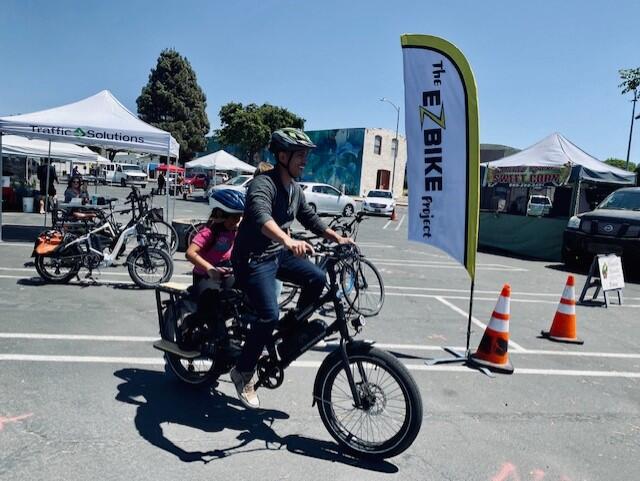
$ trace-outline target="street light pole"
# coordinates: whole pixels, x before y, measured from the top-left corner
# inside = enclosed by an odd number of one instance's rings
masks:
[[[382,102],[386,102],[393,106],[396,111],[397,115],[396,127],[395,136],[395,144],[393,164],[393,168],[391,181],[391,185],[392,197],[394,194],[394,185],[396,165],[397,156],[399,147],[398,134],[399,122],[400,108],[395,104],[385,97],[378,99]]]
[[[630,130],[626,160],[625,169],[628,170],[632,137],[634,120],[640,118],[640,114],[638,117],[635,117],[635,109],[636,103],[638,99],[638,92],[637,88],[634,92],[634,97],[632,101],[633,103]]]

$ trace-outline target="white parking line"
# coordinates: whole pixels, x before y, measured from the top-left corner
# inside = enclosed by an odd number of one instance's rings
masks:
[[[452,265],[460,266],[461,264],[452,261],[420,260],[397,259],[383,258],[367,257],[370,261],[375,262],[388,262],[399,263],[403,265],[407,263],[417,264],[430,266],[431,265],[439,265],[454,266]],[[477,263],[476,266],[487,267],[498,267],[508,269],[524,269],[524,268],[513,266],[495,263]]]
[[[460,300],[464,300],[468,301],[469,298],[468,293],[466,296],[456,295],[449,295],[443,294],[439,295],[433,294],[415,294],[409,293],[385,292],[385,296],[394,297],[410,297],[434,299],[440,297],[447,299]],[[558,305],[557,301],[533,299],[521,299],[512,297],[510,302],[524,303],[541,304]],[[481,301],[496,302],[498,297],[478,297],[474,295],[474,301]],[[615,308],[639,308],[640,304],[624,304],[619,306],[617,304]]]
[[[83,341],[116,342],[153,342],[157,340],[158,336],[154,337],[136,336],[123,336],[101,335],[64,334],[29,333],[0,333],[0,339],[18,339],[41,340],[60,340]]]
[[[100,364],[152,365],[161,366],[165,363],[163,357],[122,357],[100,356],[71,356],[15,354],[0,354],[0,361],[35,362],[87,363]],[[568,370],[548,369],[516,368],[515,374],[558,376],[583,377],[635,378],[640,378],[640,372]],[[415,371],[476,373],[477,371],[464,367],[440,365],[434,366],[427,366],[423,364],[403,363],[408,370]],[[294,361],[290,367],[318,369],[322,361]]]
[[[375,261],[375,266],[390,266],[418,268],[439,269],[455,269],[464,270],[464,266],[455,264],[444,265],[438,264],[429,264],[403,263],[397,263],[382,261]],[[527,272],[527,269],[517,268],[491,267],[480,267],[482,266],[476,268],[476,270],[510,272]]]
[[[33,249],[33,242],[26,242],[22,243],[18,242],[12,242],[0,241],[0,247],[26,247],[32,249]]]
[[[137,336],[88,335],[82,334],[58,334],[36,333],[23,333],[5,332],[0,334],[0,339],[44,340],[114,342],[148,343],[156,341],[159,337]],[[530,349],[525,350],[513,350],[511,354],[524,355],[583,357],[630,359],[640,359],[640,353],[625,353],[603,352],[578,351],[540,350]],[[406,352],[417,351],[442,351],[442,346],[438,345],[420,344],[407,344],[379,343],[374,340],[366,340],[379,348]],[[463,351],[465,347],[459,346],[451,346],[454,350]],[[327,345],[338,345],[334,342],[327,342]]]
[[[388,226],[389,226],[392,221],[393,220],[390,220],[386,223],[385,224],[382,229],[385,230],[386,230]]]
[[[385,289],[403,290],[412,291],[424,291],[443,292],[447,293],[450,292],[463,293],[468,295],[470,291],[469,289],[441,288],[428,287],[396,286],[384,284]],[[544,297],[551,297],[560,299],[562,293],[541,293],[537,292],[515,291],[512,290],[512,296],[521,296]],[[500,290],[492,291],[485,291],[476,289],[474,294],[496,294],[496,300]],[[640,297],[629,297],[625,296],[624,300],[640,300]]]
[[[397,248],[397,246],[386,244],[377,243],[357,242],[357,244],[359,247],[380,248]]]
[[[406,216],[404,214],[398,223],[398,224],[394,230],[397,231],[399,230],[401,226],[404,221]]]
[[[37,274],[36,268],[18,268],[0,267],[0,271],[25,272]],[[111,272],[111,271],[95,269],[96,274],[100,275],[115,276],[121,276],[130,277],[129,273],[123,272]],[[179,277],[192,278],[192,274],[173,274],[172,278],[175,277]]]

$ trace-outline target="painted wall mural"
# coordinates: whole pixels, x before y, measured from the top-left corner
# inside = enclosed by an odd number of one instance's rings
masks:
[[[360,192],[360,185],[365,128],[354,128],[352,129],[343,129],[312,131],[305,131],[318,147],[311,152],[308,158],[302,181],[327,183],[339,189],[344,188],[345,194],[356,195]]]

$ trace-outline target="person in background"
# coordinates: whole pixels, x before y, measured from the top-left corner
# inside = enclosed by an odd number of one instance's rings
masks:
[[[81,175],[80,173],[77,165],[76,164],[73,168],[72,173],[72,177],[81,177]]]
[[[47,170],[47,164],[43,162],[37,167],[37,175],[40,185],[40,213],[45,215],[45,200],[48,200],[50,204],[55,203],[56,190],[53,183],[59,184],[57,174],[53,165],[49,165]],[[48,178],[48,187],[47,184],[47,176]]]
[[[157,181],[158,187],[157,191],[158,195],[165,193],[165,188],[166,180],[164,175],[163,172],[159,172],[159,173]]]
[[[85,204],[89,203],[89,198],[90,198],[88,190],[88,181],[83,179],[82,181],[81,188],[81,192],[80,196],[82,199],[82,203]]]
[[[254,172],[254,177],[263,173],[264,173],[274,169],[273,165],[267,162],[263,161],[259,162],[255,171]]]
[[[184,180],[183,176],[179,173],[177,173],[176,181],[177,187],[177,195],[181,195],[183,192],[183,188]]]
[[[82,198],[81,178],[78,176],[72,176],[68,186],[64,193],[64,203],[70,203],[72,199],[77,198]]]

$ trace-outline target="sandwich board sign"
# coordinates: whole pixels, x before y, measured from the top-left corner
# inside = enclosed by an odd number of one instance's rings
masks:
[[[598,254],[594,259],[591,265],[588,276],[579,299],[579,304],[603,305],[607,308],[609,303],[608,294],[612,292],[616,293],[618,297],[618,303],[622,305],[622,291],[625,285],[621,258],[614,254]],[[591,299],[585,300],[588,289],[593,287],[597,288]],[[601,289],[603,291],[604,301],[596,300]]]

